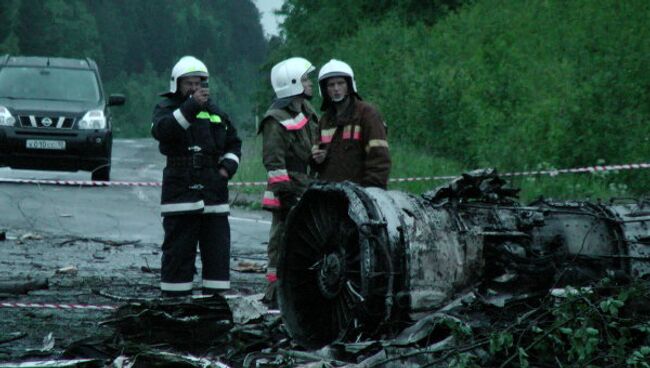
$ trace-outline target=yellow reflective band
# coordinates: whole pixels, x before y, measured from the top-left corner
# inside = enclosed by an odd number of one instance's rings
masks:
[[[212,115],[205,111],[201,111],[200,113],[196,115],[196,118],[201,119],[207,119],[212,123],[213,123],[217,124],[222,122],[222,121],[219,115]]]
[[[184,73],[181,74],[186,74],[194,72],[203,72],[207,73],[207,69],[205,68],[195,66],[191,66],[191,67],[186,68]]]
[[[366,147],[366,152],[369,152],[371,148],[376,147],[383,147],[388,148],[389,146],[387,141],[385,140],[378,139],[374,139],[369,141]]]

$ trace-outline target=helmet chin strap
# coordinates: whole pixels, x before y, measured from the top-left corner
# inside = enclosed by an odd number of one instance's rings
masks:
[[[338,103],[344,101],[348,96],[349,95],[346,95],[342,96],[338,98],[332,98],[332,101],[336,103]]]

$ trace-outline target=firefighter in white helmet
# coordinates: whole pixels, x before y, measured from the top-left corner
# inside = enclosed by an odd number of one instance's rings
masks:
[[[373,187],[386,188],[391,166],[391,160],[388,147],[385,122],[376,108],[360,98],[352,68],[343,61],[332,59],[320,69],[318,78],[320,92],[323,99],[321,110],[325,112],[320,121],[320,148],[326,151],[323,159],[318,152],[314,151],[321,162],[317,167],[319,179],[334,181],[349,180],[365,187]]]
[[[155,106],[151,133],[159,143],[159,150],[167,159],[163,174],[163,182],[161,200],[161,209],[165,234],[162,246],[161,282],[160,286],[163,296],[175,296],[191,294],[194,272],[197,243],[200,248],[202,267],[202,284],[204,293],[212,294],[229,289],[230,232],[228,218],[229,209],[227,183],[237,170],[241,154],[241,141],[234,126],[225,113],[221,111],[210,97],[207,85],[209,74],[204,63],[192,56],[183,56],[172,69],[169,91],[163,94],[165,98]]]
[[[313,94],[313,86],[308,74],[316,69],[308,60],[300,57],[293,57],[277,63],[271,70],[271,82],[276,98],[267,111],[258,128],[258,133],[263,135],[263,163],[267,171],[267,186],[262,202],[263,209],[272,211],[273,215],[268,245],[268,257],[267,278],[269,286],[264,300],[269,303],[275,303],[275,288],[277,260],[284,229],[284,221],[288,212],[305,190],[310,180],[311,173],[310,166],[313,162],[312,150],[318,141],[318,116],[309,102]]]

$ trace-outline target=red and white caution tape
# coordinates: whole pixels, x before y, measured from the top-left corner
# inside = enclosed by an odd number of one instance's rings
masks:
[[[451,180],[456,178],[459,176],[426,176],[422,177],[415,177],[397,178],[393,178],[389,179],[389,182],[406,182],[427,181],[447,180]]]
[[[0,178],[0,183],[21,184],[53,185],[64,186],[104,187],[113,186],[147,187],[162,187],[162,182],[145,182],[123,181],[103,181],[81,180],[55,180],[33,179],[24,179]],[[228,186],[261,186],[266,185],[266,182],[229,182]]]
[[[50,309],[73,310],[113,310],[118,309],[118,306],[108,305],[73,304],[61,303],[33,303],[11,302],[0,302],[0,308],[27,308]],[[280,314],[280,311],[276,309],[268,309],[265,314],[274,315]],[[224,299],[233,299],[237,297],[237,295],[226,295]],[[198,298],[201,296],[195,296]]]
[[[0,183],[25,184],[51,185],[68,186],[92,186],[96,187],[111,186],[152,187],[158,187],[162,186],[162,182],[143,182],[121,181],[61,180],[23,179],[0,178]],[[544,170],[512,172],[499,174],[505,177],[528,176],[535,176],[544,175],[555,176],[560,174],[577,173],[590,173],[610,171],[632,170],[641,169],[650,169],[650,163],[635,163],[631,164],[609,165],[601,165],[573,168]],[[390,179],[389,182],[405,182],[426,181],[449,180],[455,179],[459,175],[447,175],[445,176],[429,176],[417,177],[395,178]],[[268,183],[264,181],[257,181],[253,182],[229,182],[228,186],[264,186]]]
[[[556,176],[560,174],[577,173],[590,173],[610,171],[632,170],[639,169],[650,169],[650,163],[636,163],[632,164],[612,165],[600,165],[576,168],[558,169],[527,171],[525,171],[502,173],[498,175],[506,177],[527,176],[539,176],[541,175]],[[395,178],[388,180],[391,182],[405,182],[422,181],[445,180],[451,180],[456,178],[459,176],[428,176],[424,177]]]
[[[141,182],[119,181],[102,181],[80,180],[55,180],[33,179],[22,179],[4,178],[0,178],[0,182],[15,184],[29,184],[48,185],[71,186],[146,186],[157,187],[161,186],[161,182]]]
[[[113,310],[118,308],[116,306],[106,305],[73,304],[57,303],[32,303],[10,302],[0,302],[0,308],[33,308],[50,309],[73,310]]]
[[[563,169],[542,170],[534,171],[526,171],[500,174],[504,176],[529,176],[544,175],[555,176],[560,174],[575,173],[590,173],[610,171],[632,170],[639,169],[650,169],[650,163],[636,163],[634,164],[610,165],[601,165],[584,167]]]

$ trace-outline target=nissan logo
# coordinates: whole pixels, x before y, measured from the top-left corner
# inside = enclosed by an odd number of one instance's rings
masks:
[[[44,117],[41,121],[41,124],[46,127],[48,127],[52,125],[52,119],[48,117]]]

